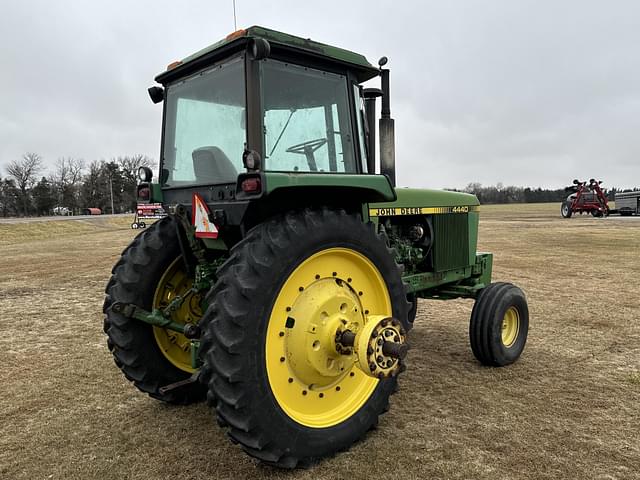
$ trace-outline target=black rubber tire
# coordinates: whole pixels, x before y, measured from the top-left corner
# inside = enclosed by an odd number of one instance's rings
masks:
[[[569,202],[564,201],[561,205],[561,216],[564,218],[571,218],[572,214],[571,206],[570,202]]]
[[[489,285],[481,291],[473,306],[470,322],[469,332],[471,347],[474,354],[478,361],[487,366],[504,366],[515,362],[520,356],[525,346],[528,334],[529,316],[526,298],[521,289],[510,283],[497,282]],[[513,345],[507,348],[502,341],[502,322],[507,309],[513,305],[518,311],[520,321],[518,334]]]
[[[592,210],[591,213],[592,216],[596,218],[598,218],[603,217],[603,213],[601,211],[597,210]]]
[[[103,308],[105,315],[104,330],[108,337],[108,346],[113,355],[116,364],[122,371],[127,379],[133,382],[138,389],[156,399],[173,404],[187,404],[204,400],[206,393],[205,387],[197,383],[163,394],[158,391],[162,387],[188,378],[192,375],[176,367],[167,360],[160,350],[153,333],[153,327],[141,321],[128,318],[114,312],[111,307],[116,302],[131,303],[151,311],[157,283],[165,271],[180,254],[179,244],[174,221],[171,217],[166,217],[140,233],[126,249],[112,270],[112,275],[105,290],[106,296]]]
[[[408,322],[411,327],[413,326],[416,317],[417,311],[418,298],[413,294],[408,294],[407,299],[410,303],[410,305],[408,313]]]
[[[219,424],[227,429],[233,442],[240,444],[244,451],[264,463],[284,468],[308,465],[318,459],[348,448],[377,424],[379,415],[387,410],[389,397],[396,391],[397,378],[382,380],[360,410],[338,425],[326,428],[306,427],[287,416],[278,404],[270,388],[266,370],[264,345],[270,314],[278,292],[293,270],[306,258],[323,249],[340,246],[353,249],[369,257],[384,277],[392,302],[394,315],[408,330],[407,314],[410,306],[401,277],[402,267],[395,263],[393,251],[388,248],[386,236],[376,233],[372,223],[364,224],[359,217],[340,211],[321,209],[291,213],[271,219],[255,227],[231,251],[230,257],[218,272],[218,281],[207,297],[208,308],[203,319],[206,328],[201,343],[204,362],[200,378],[209,385],[208,401],[216,410]]]

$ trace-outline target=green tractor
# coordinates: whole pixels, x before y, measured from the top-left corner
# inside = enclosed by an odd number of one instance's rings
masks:
[[[158,180],[152,183],[152,171],[142,167],[137,192],[139,202],[161,203],[169,215],[138,235],[120,256],[106,289],[104,329],[116,364],[138,389],[159,400],[181,405],[207,399],[229,436],[250,455],[265,463],[293,469],[347,448],[375,426],[397,388],[397,377],[405,368],[407,336],[413,325],[418,298],[442,299],[475,298],[469,329],[472,352],[483,365],[504,366],[519,359],[528,333],[528,307],[522,290],[509,283],[491,283],[492,254],[476,252],[480,203],[475,196],[461,193],[395,187],[394,122],[390,114],[389,72],[384,56],[376,68],[357,53],[259,27],[233,32],[223,40],[167,68],[148,91],[154,103],[164,102],[161,161]],[[381,97],[379,128],[380,169],[376,174],[376,97]],[[382,88],[363,88],[362,83],[380,76]]]

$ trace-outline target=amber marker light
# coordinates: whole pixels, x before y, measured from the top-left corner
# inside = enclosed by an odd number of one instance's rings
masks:
[[[225,40],[229,41],[246,35],[246,30],[244,29],[240,29],[231,33],[225,37]]]

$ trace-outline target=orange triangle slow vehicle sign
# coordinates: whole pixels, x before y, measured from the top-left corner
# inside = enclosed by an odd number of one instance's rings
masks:
[[[197,193],[193,193],[192,202],[192,221],[195,228],[195,236],[198,238],[218,238],[218,231],[214,223],[209,218],[209,210],[203,198]]]

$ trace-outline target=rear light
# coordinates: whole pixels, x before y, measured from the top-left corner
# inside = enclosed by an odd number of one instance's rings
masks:
[[[259,177],[252,177],[244,179],[241,183],[241,190],[245,193],[261,193],[261,183]]]
[[[147,187],[143,187],[138,190],[138,199],[145,200],[149,200],[150,196],[150,189]]]

